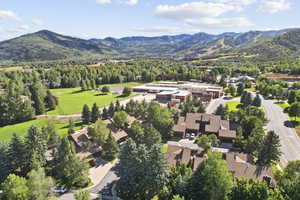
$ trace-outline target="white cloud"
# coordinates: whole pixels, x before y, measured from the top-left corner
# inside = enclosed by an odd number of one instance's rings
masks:
[[[208,18],[194,19],[187,19],[185,22],[191,25],[198,26],[211,29],[222,28],[229,28],[248,27],[253,26],[253,25],[249,20],[244,17],[223,18],[212,18],[206,17]]]
[[[287,10],[291,7],[291,2],[290,4],[289,0],[264,0],[260,6],[259,6],[258,10],[259,12],[275,14],[276,13]]]
[[[172,34],[189,33],[194,33],[199,32],[199,29],[195,29],[184,27],[179,27],[161,26],[150,26],[148,27],[138,27],[132,28],[132,30],[145,33],[163,34]]]
[[[102,4],[107,4],[112,3],[112,0],[96,0],[97,3]]]
[[[42,20],[38,19],[32,19],[32,24],[39,26],[44,25],[44,22]]]
[[[179,5],[175,6],[163,5],[159,5],[156,9],[155,13],[158,16],[174,20],[183,22],[187,24],[192,25],[197,27],[213,29],[218,28],[225,28],[244,27],[248,27],[253,25],[249,20],[244,17],[234,17],[228,18],[221,16],[228,13],[233,12],[239,13],[243,8],[239,5],[235,5],[226,3],[225,1],[238,1],[236,0],[220,0],[225,2],[224,3],[214,2],[196,2],[186,3]],[[246,3],[246,1],[243,2]]]
[[[256,2],[256,0],[215,0],[216,2],[223,3],[229,3],[234,5],[238,5],[247,6],[252,4]]]
[[[138,3],[140,1],[138,0],[127,0],[126,3],[130,5],[134,5]]]
[[[140,1],[138,0],[119,0],[119,3],[125,3],[129,5],[135,5]],[[96,0],[97,3],[102,4],[109,4],[114,2],[116,0]]]
[[[6,19],[10,20],[21,21],[21,19],[17,14],[12,11],[8,10],[0,10],[0,20],[6,20]]]
[[[242,9],[238,6],[230,5],[221,3],[203,2],[192,2],[190,3],[186,3],[179,5],[176,6],[162,5],[157,6],[156,11],[156,15],[162,17],[174,19],[186,19],[204,17],[216,17],[221,15],[230,11],[239,11]]]

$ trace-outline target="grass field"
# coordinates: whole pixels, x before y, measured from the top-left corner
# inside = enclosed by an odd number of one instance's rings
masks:
[[[50,91],[58,98],[59,102],[59,106],[54,110],[47,113],[49,115],[59,115],[74,114],[78,114],[82,112],[83,105],[86,104],[91,108],[94,103],[96,103],[101,107],[109,105],[112,102],[119,100],[123,100],[130,97],[121,97],[116,94],[102,94],[98,92],[93,91],[89,91],[81,92],[79,88],[70,88],[66,89],[54,89]],[[47,119],[38,119],[30,121],[13,125],[10,125],[0,128],[0,141],[7,141],[11,138],[13,133],[15,133],[21,136],[25,136],[27,133],[27,131],[31,125],[35,125],[39,127],[45,126],[47,122]],[[63,136],[67,135],[68,123],[61,123],[56,121],[56,130],[59,135]],[[120,87],[122,86],[131,87],[143,84],[144,83],[132,82],[128,82],[130,83],[110,84],[105,85],[111,87]],[[75,127],[75,131],[81,129],[81,126],[78,122]],[[135,95],[136,94],[132,94],[131,97]],[[102,88],[104,85],[101,85]]]
[[[109,104],[118,100],[120,101],[130,97],[123,98],[116,94],[102,94],[98,92],[92,91],[86,91],[82,92],[81,93],[80,88],[69,88],[67,89],[55,89],[51,90],[52,94],[57,97],[58,97],[59,105],[56,109],[47,113],[49,115],[57,115],[76,114],[81,113],[84,104],[86,104],[91,108],[94,103],[98,103],[96,104],[100,107],[103,107]],[[131,95],[131,97],[133,96],[135,95]]]
[[[27,130],[28,130],[30,126],[34,125],[40,128],[41,128],[47,124],[48,119],[35,119],[37,120],[33,120],[26,122],[13,125],[10,125],[3,127],[0,128],[0,141],[9,141],[13,134],[14,133],[15,133],[20,136],[24,136],[27,134]],[[56,126],[56,132],[61,136],[65,136],[67,135],[68,127],[69,123],[61,123],[56,121],[55,128]],[[81,128],[81,123],[75,123],[75,125],[74,129],[76,130],[80,130]]]
[[[283,110],[290,106],[289,104],[278,104]]]
[[[237,106],[241,103],[238,101],[230,101],[225,104],[228,105],[229,111],[237,111],[238,110]]]

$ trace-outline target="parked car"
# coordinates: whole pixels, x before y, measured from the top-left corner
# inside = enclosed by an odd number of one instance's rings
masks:
[[[57,186],[53,188],[52,189],[53,192],[62,194],[68,191],[66,189],[64,186]]]
[[[186,133],[186,138],[190,138],[190,134],[188,133]]]

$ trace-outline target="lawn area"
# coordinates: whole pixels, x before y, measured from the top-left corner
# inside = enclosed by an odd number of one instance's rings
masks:
[[[0,141],[9,141],[13,134],[14,133],[18,134],[16,135],[24,136],[27,134],[27,130],[28,130],[30,126],[34,125],[40,128],[46,125],[48,120],[49,119],[43,118],[45,119],[38,119],[13,125],[10,125],[3,127],[0,128]],[[55,126],[56,128],[56,132],[61,136],[65,136],[67,135],[68,127],[69,123],[61,123],[57,121],[56,122]],[[75,132],[77,130],[80,130],[82,127],[80,122],[74,123],[75,127],[74,128]]]
[[[91,108],[94,103],[98,103],[96,104],[100,107],[108,106],[107,105],[118,100],[120,101],[130,97],[120,97],[119,95],[110,93],[108,94],[104,94],[97,92],[93,91],[87,91],[81,92],[80,88],[68,88],[66,89],[55,89],[51,90],[52,94],[57,97],[58,97],[59,105],[56,109],[47,113],[49,115],[57,115],[76,114],[81,113],[84,104],[86,104]],[[133,94],[132,93],[131,97],[135,95]]]
[[[230,101],[226,103],[227,107],[228,105],[229,111],[237,111],[238,110],[237,106],[241,103],[238,101]]]
[[[278,104],[283,110],[290,106],[289,104]]]

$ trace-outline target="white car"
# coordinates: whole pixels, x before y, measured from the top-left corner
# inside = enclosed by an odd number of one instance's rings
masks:
[[[195,133],[192,133],[190,137],[191,139],[195,139]]]

